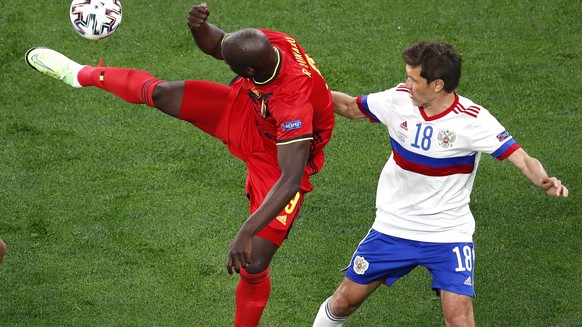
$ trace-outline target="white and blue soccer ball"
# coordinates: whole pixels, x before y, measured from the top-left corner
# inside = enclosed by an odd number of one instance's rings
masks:
[[[120,24],[122,19],[122,7],[120,1],[116,0],[72,0],[70,8],[70,20],[75,30],[82,36],[87,39],[96,40],[102,39],[109,36],[116,31]]]

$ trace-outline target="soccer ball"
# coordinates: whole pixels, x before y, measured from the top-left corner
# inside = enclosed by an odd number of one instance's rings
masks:
[[[101,39],[110,36],[120,25],[122,18],[122,7],[120,1],[116,0],[72,0],[70,8],[70,20],[75,30],[82,36],[88,39],[95,40]]]

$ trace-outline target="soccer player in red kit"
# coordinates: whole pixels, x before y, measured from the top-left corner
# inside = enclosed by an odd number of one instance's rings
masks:
[[[26,53],[26,61],[32,68],[75,87],[95,86],[114,94],[128,102],[152,106],[171,116],[187,121],[223,142],[231,153],[246,163],[247,171],[246,190],[250,203],[250,215],[245,221],[231,245],[228,253],[227,268],[229,274],[235,271],[241,274],[236,292],[235,326],[257,326],[270,294],[271,284],[269,273],[271,260],[287,236],[293,221],[297,216],[306,193],[312,190],[310,176],[322,168],[324,160],[323,148],[330,139],[334,123],[334,114],[330,91],[315,64],[293,37],[279,32],[255,29],[243,29],[228,34],[206,20],[209,13],[206,3],[192,7],[189,13],[188,25],[199,48],[205,53],[226,62],[238,76],[229,86],[206,81],[191,81],[169,82],[155,78],[148,72],[124,68],[83,66],[53,50],[42,48],[33,48]]]

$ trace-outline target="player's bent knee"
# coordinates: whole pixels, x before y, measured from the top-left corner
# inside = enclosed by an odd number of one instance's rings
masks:
[[[332,314],[337,317],[346,317],[350,315],[355,311],[356,311],[359,305],[352,303],[346,298],[338,295],[334,295],[330,300],[329,304],[329,308]]]
[[[170,82],[164,81],[156,85],[152,93],[152,99],[155,107],[161,111],[171,116],[178,118],[180,113],[180,110],[183,98],[184,88],[184,82]]]
[[[256,274],[260,273],[264,271],[268,268],[270,263],[268,262],[258,261],[260,262],[254,262],[250,264],[246,265],[248,266],[244,268],[245,270],[246,271],[251,274]]]
[[[443,308],[446,324],[447,326],[452,327],[461,326],[465,327],[466,326],[471,327],[475,325],[472,303],[472,299],[468,296],[456,294],[444,291],[441,291],[441,299],[443,302]]]

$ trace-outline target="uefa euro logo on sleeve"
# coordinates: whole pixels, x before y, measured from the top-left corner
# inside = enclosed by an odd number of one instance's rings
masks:
[[[503,132],[497,135],[497,139],[501,142],[503,142],[503,141],[511,136],[510,133],[505,130]]]

